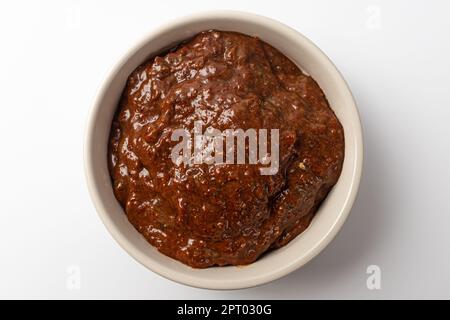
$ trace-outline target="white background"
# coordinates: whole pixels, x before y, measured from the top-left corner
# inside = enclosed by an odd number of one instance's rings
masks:
[[[242,1],[144,1],[2,1],[0,5],[0,208],[0,298],[178,298],[235,298],[450,298],[450,33],[449,4],[445,1]],[[210,291],[190,288],[164,279],[139,265],[115,243],[100,221],[89,198],[84,179],[82,156],[84,126],[88,110],[96,91],[107,71],[120,56],[149,30],[176,17],[205,9],[237,9],[266,15],[292,26],[315,42],[335,63],[349,83],[359,106],[365,131],[365,165],[360,193],[350,216],[337,238],[313,261],[285,278],[257,288],[235,291]],[[368,290],[366,268],[374,263],[382,270],[381,290]],[[81,272],[79,289],[67,285],[68,276],[74,269]]]

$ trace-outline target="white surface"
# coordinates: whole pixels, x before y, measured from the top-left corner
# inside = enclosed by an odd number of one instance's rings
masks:
[[[346,298],[450,298],[450,124],[450,61],[450,21],[447,15],[450,5],[444,1],[229,1],[165,1],[155,5],[149,1],[113,3],[88,1],[14,2],[0,4],[0,79],[1,117],[0,134],[3,138],[1,152],[0,216],[0,298]],[[94,211],[85,186],[82,163],[82,147],[85,119],[94,94],[107,70],[127,48],[148,30],[171,19],[201,9],[240,9],[266,15],[289,25],[306,35],[327,53],[347,79],[359,106],[365,130],[365,167],[359,196],[348,220],[335,240],[309,264],[285,278],[261,287],[237,291],[206,291],[175,284],[152,273],[130,258],[112,239]],[[366,268],[370,265],[378,265],[382,271],[381,290],[368,290]],[[73,272],[80,268],[80,289],[70,286]]]

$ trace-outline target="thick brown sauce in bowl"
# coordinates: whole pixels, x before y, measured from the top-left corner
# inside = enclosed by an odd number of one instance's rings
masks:
[[[166,54],[154,57],[140,66],[130,75],[111,128],[108,158],[115,196],[124,208],[130,223],[159,251],[192,267],[203,268],[211,266],[251,264],[266,251],[284,246],[307,228],[319,206],[339,177],[344,157],[344,139],[342,126],[329,106],[324,94],[316,82],[279,51],[257,38],[233,32],[206,31],[181,44]],[[273,175],[260,175],[261,164],[210,164],[176,165],[171,158],[171,151],[177,143],[170,138],[173,131],[180,128],[192,130],[196,121],[223,131],[227,129],[279,129],[279,171]]]

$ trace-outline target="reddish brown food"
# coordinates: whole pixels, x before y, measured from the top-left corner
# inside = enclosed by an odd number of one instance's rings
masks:
[[[207,31],[180,45],[166,54],[153,58],[136,69],[130,76],[112,124],[108,158],[115,195],[123,207],[129,220],[146,239],[161,252],[190,266],[201,268],[217,265],[239,265],[252,263],[266,251],[286,244],[307,228],[318,207],[340,175],[344,154],[344,141],[343,130],[317,83],[280,52],[257,38],[231,32]],[[193,129],[194,120],[219,129],[280,129],[280,167],[276,175],[260,175],[259,164],[235,164],[176,166],[171,159],[171,150],[177,142],[171,140],[172,131],[180,128]]]

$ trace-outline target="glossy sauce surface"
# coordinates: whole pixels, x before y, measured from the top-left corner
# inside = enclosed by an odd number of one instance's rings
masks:
[[[163,253],[193,267],[202,268],[217,265],[241,265],[253,262],[266,251],[285,245],[308,227],[318,207],[340,175],[344,154],[344,141],[343,130],[317,83],[280,52],[257,38],[237,33],[212,30],[201,33],[163,55],[155,57],[141,65],[130,75],[111,128],[108,158],[115,196],[124,208],[128,219],[147,241]],[[171,139],[172,132],[180,127],[192,131],[195,121],[203,121],[204,128],[211,126],[222,131],[229,129],[279,129],[280,143],[280,166],[276,175],[260,175],[261,164],[176,165],[171,160],[171,150],[178,143]]]

